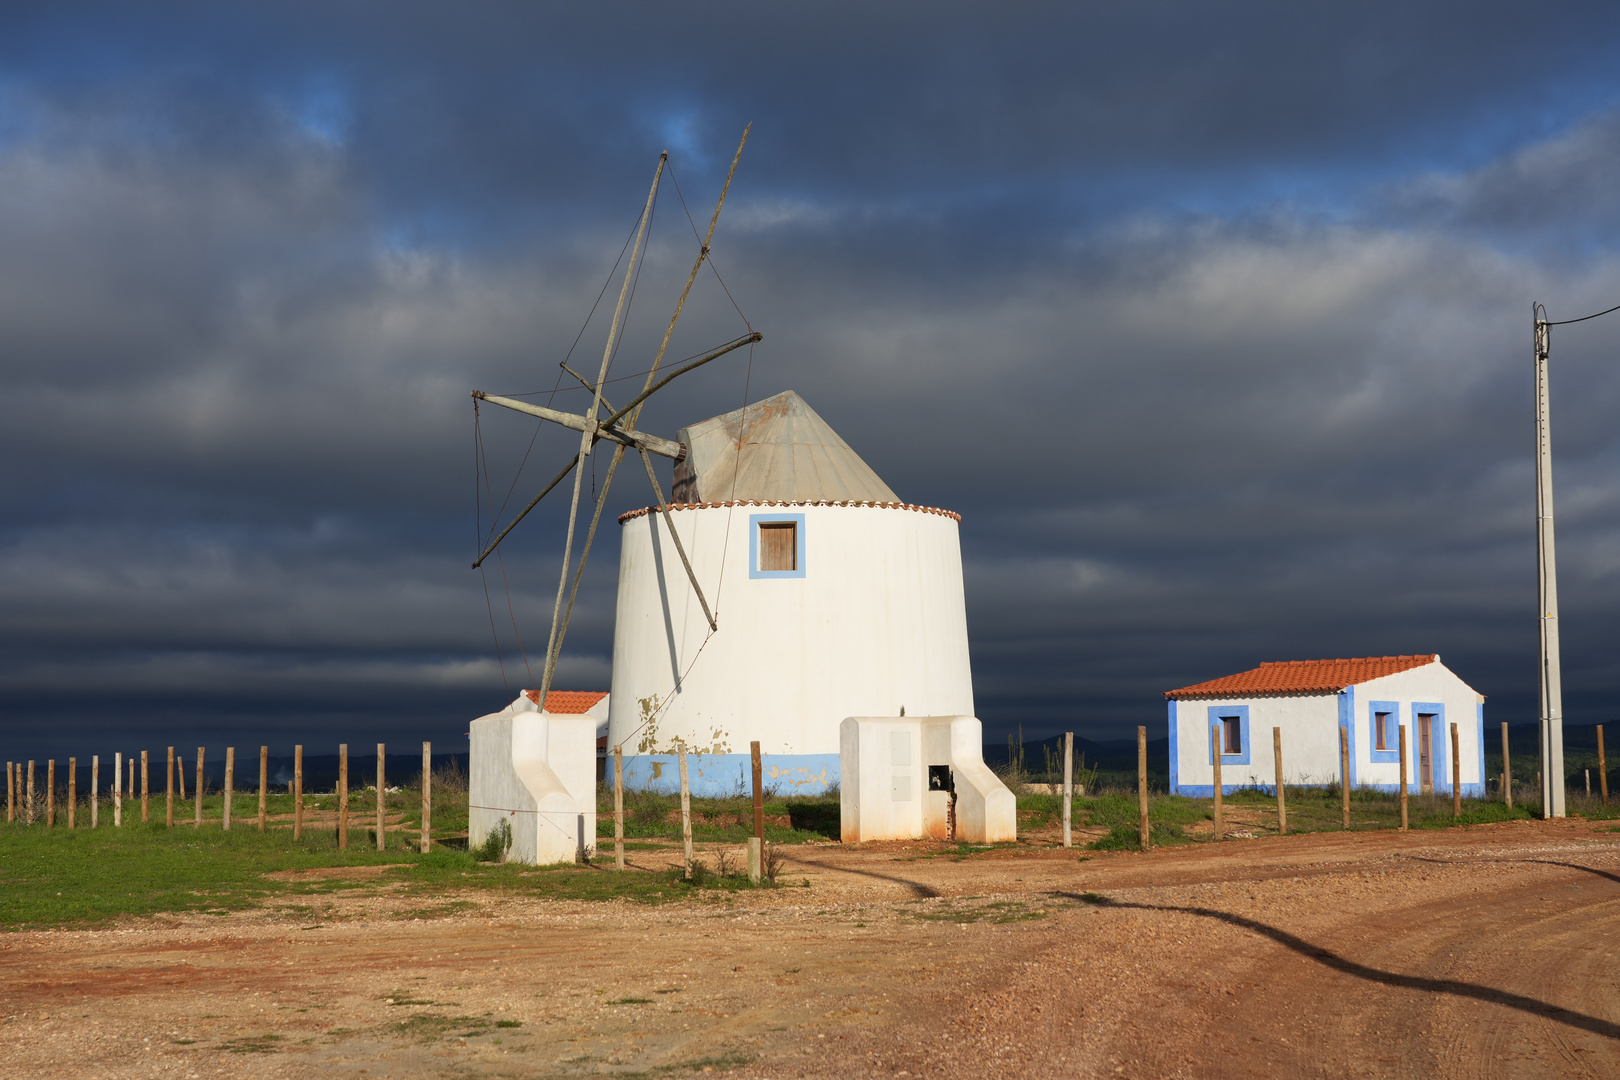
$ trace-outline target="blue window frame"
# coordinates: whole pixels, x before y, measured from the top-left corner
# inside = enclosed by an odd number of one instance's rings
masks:
[[[750,579],[801,578],[805,576],[806,554],[805,515],[788,513],[768,514],[751,514],[749,520],[749,549]],[[791,570],[760,570],[760,525],[795,523],[795,568]]]
[[[1208,723],[1210,729],[1218,731],[1222,745],[1221,762],[1223,767],[1236,764],[1251,765],[1251,750],[1249,706],[1245,705],[1208,706]],[[1238,752],[1229,752],[1233,735],[1238,741]],[[1210,754],[1210,762],[1213,766],[1212,752],[1206,746],[1206,753]]]
[[[1395,763],[1399,761],[1399,747],[1400,703],[1392,701],[1369,701],[1367,708],[1367,746],[1369,750],[1369,761],[1375,763]],[[1380,718],[1385,726],[1382,740],[1378,728]]]

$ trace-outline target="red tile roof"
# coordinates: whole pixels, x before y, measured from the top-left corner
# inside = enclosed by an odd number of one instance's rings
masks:
[[[556,714],[582,714],[587,712],[609,694],[604,691],[553,691],[548,693],[544,711]],[[534,703],[539,704],[539,690],[524,690],[525,695]]]
[[[1323,692],[1338,692],[1349,686],[1437,662],[1438,654],[1411,655],[1293,661],[1266,662],[1251,670],[1166,692],[1164,697],[1174,699],[1202,697]]]

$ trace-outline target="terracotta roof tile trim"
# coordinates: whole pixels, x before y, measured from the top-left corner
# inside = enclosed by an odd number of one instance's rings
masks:
[[[554,691],[548,692],[545,711],[558,715],[586,713],[609,694],[605,691]],[[533,702],[539,705],[539,690],[527,689],[522,693]]]
[[[670,510],[683,510],[737,507],[753,507],[840,506],[899,509],[948,517],[960,523],[961,515],[945,509],[895,502],[860,501],[852,500],[817,500],[799,501],[777,500],[732,500],[730,501],[670,504]],[[621,525],[634,518],[657,511],[658,507],[647,507],[622,514],[618,519]]]
[[[1413,654],[1393,656],[1266,662],[1251,670],[1165,692],[1164,696],[1169,699],[1339,692],[1346,687],[1438,662],[1438,654]]]

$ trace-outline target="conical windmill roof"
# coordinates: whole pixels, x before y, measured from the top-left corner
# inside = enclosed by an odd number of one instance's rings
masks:
[[[678,438],[688,449],[688,454],[676,467],[673,499],[677,502],[730,501],[870,501],[896,503],[901,500],[816,412],[795,392],[791,390],[680,430]]]

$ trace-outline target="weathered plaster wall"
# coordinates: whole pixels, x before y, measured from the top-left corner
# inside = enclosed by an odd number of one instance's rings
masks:
[[[576,860],[581,848],[594,849],[596,828],[595,743],[596,720],[588,714],[541,714],[523,695],[504,710],[475,720],[470,727],[469,794],[469,844],[475,848],[504,820],[512,830],[512,845],[507,855],[508,860],[541,865]]]
[[[664,783],[673,776],[671,754],[679,743],[702,755],[703,793],[728,793],[747,771],[749,742],[759,740],[777,785],[813,793],[838,780],[839,723],[855,715],[972,715],[973,703],[957,520],[943,513],[894,507],[799,504],[694,507],[674,511],[674,523],[720,624],[711,636],[661,515],[642,514],[624,521],[608,739],[625,748],[627,781]],[[761,520],[799,520],[802,557],[794,576],[762,576],[756,572],[754,534]]]
[[[982,760],[982,723],[972,716],[941,717],[850,717],[841,722],[840,735],[844,773],[841,789],[841,835],[844,842],[948,836],[949,793],[929,790],[929,766],[950,766],[957,798],[957,839],[978,844],[1016,840],[1016,799]]]

